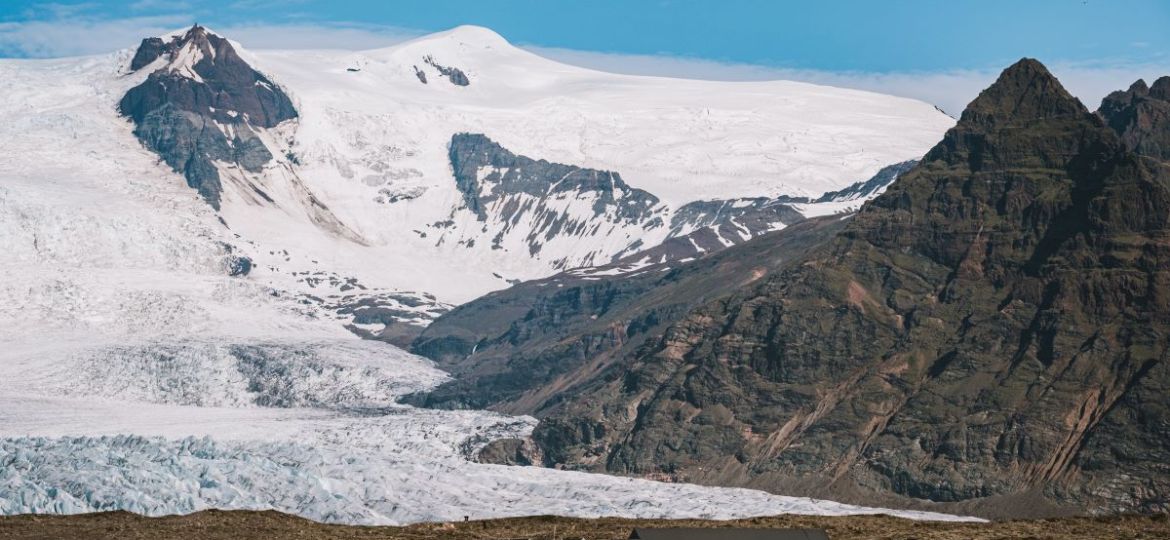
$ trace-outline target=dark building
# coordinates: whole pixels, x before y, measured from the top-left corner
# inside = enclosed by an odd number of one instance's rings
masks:
[[[829,540],[824,530],[812,529],[756,529],[734,528],[638,528],[633,530],[629,538],[640,540]]]

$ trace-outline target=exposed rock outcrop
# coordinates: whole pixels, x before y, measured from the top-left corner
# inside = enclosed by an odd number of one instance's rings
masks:
[[[441,65],[430,56],[426,56],[423,61],[434,68],[452,84],[458,86],[469,87],[470,81],[464,72],[458,68]],[[425,84],[425,73],[418,78]],[[416,74],[421,74],[421,72],[416,69]]]
[[[1170,160],[1170,75],[1156,80],[1149,88],[1144,81],[1138,80],[1126,91],[1113,92],[1102,101],[1099,113],[1113,129],[1117,131],[1129,148],[1138,153],[1165,161]]]
[[[703,201],[692,202],[682,206],[670,218],[671,236],[683,236],[685,232],[708,228],[713,234],[697,238],[705,243],[705,251],[713,251],[719,248],[715,243],[723,243],[736,238],[745,241],[789,224],[799,222],[803,217],[790,203],[775,199],[762,197],[758,198]]]
[[[544,461],[538,446],[528,439],[498,439],[490,442],[482,448],[476,457],[477,462],[505,465],[524,466],[538,465]]]
[[[851,200],[862,200],[878,193],[890,185],[900,175],[910,170],[918,164],[918,160],[910,160],[898,163],[884,167],[871,178],[865,181],[856,183],[840,190],[825,193],[820,197],[809,202],[818,203],[837,202]]]
[[[450,152],[453,169],[467,208],[484,221],[515,224],[524,211],[555,215],[560,211],[543,208],[544,201],[580,200],[597,191],[587,216],[580,221],[614,221],[651,231],[666,228],[667,240],[650,248],[636,243],[626,250],[633,253],[598,266],[571,269],[552,277],[521,284],[470,302],[439,318],[413,342],[413,351],[436,360],[458,377],[433,392],[411,398],[414,404],[447,408],[488,407],[528,414],[542,410],[550,396],[566,393],[565,380],[580,385],[598,373],[599,366],[636,350],[644,340],[697,305],[762,277],[780,263],[827,239],[845,224],[838,216],[808,222],[791,204],[865,199],[888,185],[916,162],[900,163],[881,169],[873,178],[815,199],[789,197],[696,201],[669,213],[651,194],[627,186],[616,173],[586,169],[517,156],[482,135],[462,134],[453,137]],[[729,248],[757,238],[750,249]],[[544,229],[537,229],[537,241],[549,239]]]
[[[209,204],[219,210],[223,186],[215,163],[233,163],[250,172],[259,172],[273,157],[260,136],[260,131],[298,116],[291,101],[283,91],[242,59],[229,41],[196,25],[184,34],[165,41],[160,38],[144,39],[129,66],[136,71],[164,61],[143,83],[129,90],[119,103],[119,112],[135,122],[135,135],[177,172],[184,174],[189,186],[197,190]],[[268,200],[265,192],[256,189],[256,196]]]
[[[650,193],[628,186],[617,173],[588,169],[515,155],[483,135],[463,133],[453,136],[449,148],[449,155],[458,188],[463,195],[467,208],[474,212],[481,221],[486,219],[486,208],[513,195],[526,195],[540,199],[566,194],[591,193],[597,195],[589,203],[596,216],[616,221],[644,221],[655,211],[659,201]],[[501,216],[506,222],[514,217],[510,211]],[[505,210],[520,211],[519,207]]]
[[[336,314],[351,319],[345,327],[361,337],[387,342],[403,348],[409,347],[412,341],[419,335],[429,322],[449,310],[451,306],[440,302],[431,295],[401,292],[352,292],[334,302],[327,302],[326,307]]]
[[[763,488],[782,492],[911,505],[927,499],[988,516],[1069,511],[1165,511],[1170,509],[1170,363],[1170,171],[1149,143],[1157,130],[1116,129],[1082,107],[1038,61],[1025,59],[1009,68],[965,110],[959,122],[925,158],[842,226],[844,230],[792,261],[771,261],[763,277],[649,328],[652,337],[627,347],[630,324],[618,325],[603,348],[605,333],[566,322],[587,313],[604,318],[612,289],[508,308],[528,313],[498,338],[436,336],[435,344],[461,339],[481,346],[529,340],[543,320],[550,351],[559,346],[580,349],[536,359],[500,354],[497,362],[550,381],[539,393],[501,385],[496,408],[536,412],[543,419],[534,434],[548,466]],[[654,303],[637,300],[619,320],[634,321],[659,314]],[[472,388],[494,387],[475,380],[501,370],[488,362],[472,361]],[[721,255],[748,254],[756,239]],[[603,359],[567,376],[557,371]]]
[[[442,408],[489,408],[527,414],[539,413],[604,374],[610,364],[640,349],[648,340],[696,306],[763,278],[767,273],[839,231],[846,223],[835,216],[806,221],[689,263],[674,261],[644,264],[645,256],[658,257],[657,252],[642,253],[603,267],[572,270],[543,280],[523,283],[463,305],[436,320],[413,342],[412,351],[433,359],[456,376],[454,380],[426,394],[411,397],[411,403]]]
[[[494,249],[515,249],[519,244],[531,255],[548,256],[543,252],[548,245],[560,242],[562,251],[572,241],[574,256],[554,259],[554,267],[560,269],[611,264],[616,260],[653,250],[656,262],[689,258],[717,251],[805,219],[793,206],[791,202],[810,202],[806,199],[766,198],[697,201],[673,210],[651,193],[628,185],[618,173],[549,162],[512,153],[482,134],[454,134],[449,145],[449,160],[465,207],[482,223],[478,237],[462,237],[459,242],[488,241]],[[607,247],[582,254],[576,240],[600,236],[607,238]],[[668,239],[677,240],[659,249],[654,247]]]

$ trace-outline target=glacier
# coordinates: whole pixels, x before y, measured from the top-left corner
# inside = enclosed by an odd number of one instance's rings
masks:
[[[472,458],[490,440],[528,437],[537,421],[485,411],[420,410],[396,402],[404,394],[430,388],[447,378],[426,360],[381,343],[350,338],[307,342],[289,338],[280,342],[163,341],[129,346],[41,347],[5,353],[0,369],[0,513],[77,513],[119,509],[155,516],[209,509],[273,509],[327,522],[371,525],[545,514],[591,517],[603,516],[729,518],[786,513],[829,515],[888,513],[919,519],[964,519],[926,512],[882,510],[742,489],[716,488],[530,467],[514,467],[476,463]]]
[[[535,58],[471,28],[391,49],[367,52],[244,53],[288,87],[305,116],[294,131],[273,130],[269,144],[298,152],[315,191],[370,242],[365,246],[315,228],[289,208],[263,208],[231,200],[218,215],[137,140],[113,106],[146,75],[126,72],[130,51],[93,57],[0,63],[0,251],[0,513],[74,513],[121,509],[155,516],[207,509],[275,509],[326,522],[380,524],[540,514],[726,518],[784,513],[832,514],[889,513],[919,519],[966,519],[942,514],[875,509],[739,489],[726,489],[526,467],[475,463],[475,452],[490,440],[528,436],[536,420],[491,412],[423,410],[397,403],[403,395],[432,388],[448,378],[429,361],[382,342],[362,340],[343,327],[350,320],[325,307],[355,281],[369,294],[395,295],[424,322],[435,304],[456,303],[508,284],[502,277],[546,276],[552,269],[500,253],[418,241],[412,226],[445,217],[457,195],[442,159],[448,129],[488,130],[519,150],[576,163],[630,171],[630,178],[685,199],[702,185],[713,192],[757,193],[778,186],[806,191],[841,187],[860,173],[921,152],[947,125],[917,103],[850,91],[831,92],[836,112],[814,108],[819,89],[794,83],[720,84],[604,75]],[[423,53],[468,71],[470,87],[420,85],[407,64]],[[849,128],[849,104],[891,112],[872,125]],[[879,136],[899,114],[919,121],[900,139]],[[834,164],[818,162],[818,155],[873,140]],[[409,204],[387,205],[373,202],[383,188],[408,195]],[[817,150],[776,156],[760,152],[760,144]],[[233,262],[243,255],[256,262],[252,274],[232,275]],[[731,104],[756,102],[767,93],[781,96],[753,113]],[[837,128],[810,134],[812,120],[836,119]],[[424,306],[405,295],[424,290],[434,302]],[[693,148],[719,142],[719,159]],[[321,291],[317,284],[333,280],[342,288]],[[803,110],[802,122],[777,122]],[[719,96],[723,106],[697,107]],[[787,170],[786,181],[762,183]],[[669,97],[671,112],[655,105]]]
[[[475,465],[455,459],[419,460],[416,455],[396,453],[399,444],[365,441],[345,452],[334,446],[309,445],[291,442],[267,443],[220,442],[209,437],[174,439],[121,435],[117,436],[3,439],[0,443],[0,512],[7,514],[32,512],[73,513],[109,510],[126,510],[147,515],[186,513],[212,508],[285,511],[323,522],[377,525],[550,514],[581,517],[621,516],[646,518],[679,517],[719,519],[781,514],[843,515],[889,513],[917,519],[956,519],[952,516],[919,512],[895,512],[803,498],[782,497],[751,490],[705,487],[576,473],[492,465]],[[384,431],[371,425],[363,434],[383,436]],[[350,425],[335,434],[350,442]]]
[[[426,360],[381,343],[356,340],[299,342],[291,338],[281,343],[168,342],[62,351],[38,349],[24,357],[8,354],[0,371],[0,513],[77,513],[119,509],[155,516],[209,509],[274,509],[326,522],[375,525],[543,514],[577,516],[690,517],[719,519],[785,513],[829,515],[888,513],[919,519],[964,519],[935,513],[883,510],[742,489],[716,488],[530,467],[514,467],[476,463],[472,458],[490,440],[528,437],[536,420],[490,412],[417,409],[395,403],[404,394],[432,387],[446,378]]]

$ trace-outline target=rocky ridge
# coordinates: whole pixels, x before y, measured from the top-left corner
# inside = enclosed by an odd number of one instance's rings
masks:
[[[1099,113],[1114,130],[1118,132],[1129,148],[1140,154],[1166,160],[1170,159],[1170,76],[1158,78],[1150,87],[1142,80],[1138,80],[1126,91],[1113,92],[1103,100]]]
[[[768,268],[766,276],[674,317],[650,338],[601,362],[590,376],[564,379],[537,401],[522,393],[495,404],[500,409],[534,412],[543,418],[534,435],[545,465],[704,483],[758,487],[780,492],[918,504],[928,500],[991,516],[1065,512],[1166,511],[1170,484],[1170,410],[1162,397],[1170,386],[1167,363],[1170,277],[1170,172],[1160,153],[1157,106],[1139,84],[1126,96],[1110,96],[1098,115],[1089,112],[1038,62],[1026,58],[1008,69],[965,110],[957,126],[913,169],[899,178],[828,240],[798,257]],[[545,371],[575,362],[568,353],[551,355],[536,364]],[[540,317],[520,308],[511,340]],[[591,335],[584,333],[556,337],[563,344]]]
[[[522,283],[458,307],[435,321],[414,342],[411,350],[434,360],[456,379],[428,393],[414,396],[409,401],[419,405],[448,408],[489,408],[516,413],[539,414],[581,386],[606,373],[606,367],[637,350],[665,327],[698,305],[763,278],[771,269],[796,257],[840,229],[845,222],[836,217],[814,218],[692,261],[676,260],[648,263],[642,253],[603,267],[575,269],[546,279]]]
[[[550,162],[514,154],[483,134],[461,133],[453,136],[449,146],[449,159],[465,208],[483,225],[474,237],[459,240],[464,243],[488,241],[493,249],[521,250],[538,257],[546,244],[595,237],[607,239],[594,250],[550,262],[555,269],[568,270],[579,267],[607,266],[636,256],[648,264],[692,258],[750,240],[805,219],[793,205],[864,199],[875,195],[913,162],[902,163],[881,169],[874,177],[815,199],[802,197],[752,198],[695,201],[673,209],[650,192],[628,186],[619,173]],[[431,225],[440,229],[453,225],[453,221]]]
[[[144,39],[131,61],[130,70],[137,71],[159,64],[142,84],[129,90],[119,103],[119,112],[135,122],[135,135],[177,172],[182,173],[192,187],[214,208],[219,209],[223,188],[217,162],[234,164],[252,173],[260,172],[273,158],[259,131],[297,117],[297,113],[287,95],[269,79],[249,66],[238,54],[229,41],[196,25],[181,35],[172,36],[169,42],[157,37]],[[271,198],[254,184],[252,190],[256,196],[271,202]]]
[[[123,79],[139,84],[123,94],[117,110],[134,123],[134,136],[178,173],[212,206],[240,249],[255,245],[253,276],[322,306],[353,303],[365,315],[342,318],[361,335],[403,342],[450,303],[459,303],[506,285],[580,267],[604,266],[643,253],[643,264],[685,259],[717,251],[794,223],[806,217],[796,204],[815,204],[806,196],[679,197],[685,183],[655,184],[657,177],[695,174],[712,164],[695,163],[673,171],[696,155],[683,153],[648,171],[620,155],[614,171],[580,165],[612,162],[577,156],[528,139],[591,138],[590,130],[544,133],[541,121],[515,121],[531,112],[512,96],[542,89],[502,91],[500,74],[519,68],[543,73],[556,64],[516,49],[490,30],[464,27],[382,51],[368,51],[335,61],[332,56],[250,52],[205,28],[198,27],[143,41],[131,59],[118,59]],[[905,119],[919,131],[939,123],[919,107],[901,100],[828,91],[812,98],[830,116],[866,111],[861,118]],[[823,173],[836,167],[814,167],[790,178],[746,155],[734,184],[764,184],[774,180],[795,193],[811,193],[805,177],[821,177],[835,188],[841,185]],[[420,309],[391,300],[369,310],[367,295],[331,286],[354,278],[381,295],[439,299],[432,309]],[[570,68],[545,81],[553,85],[589,79],[603,94],[613,91],[616,79]],[[574,119],[612,126],[638,119],[615,116],[607,97]],[[844,170],[870,170],[878,158],[907,155],[896,140],[874,140],[880,150],[860,169],[851,161]],[[662,159],[681,148],[705,148],[710,141],[683,139],[656,153]],[[707,112],[703,125],[724,126],[736,117]],[[821,130],[835,132],[838,120],[826,120],[808,136],[819,142]],[[775,85],[778,95],[801,95],[810,88]],[[810,111],[778,108],[777,114],[803,119]],[[651,185],[655,189],[636,189],[625,180],[627,167],[639,177],[634,186]],[[888,131],[884,121],[862,122],[871,133]],[[366,96],[357,103],[333,100],[351,91]],[[440,279],[430,269],[442,265],[458,277]],[[416,328],[378,327],[390,319]],[[647,137],[624,131],[608,140]],[[511,152],[508,145],[529,148],[529,156]],[[560,163],[538,159],[545,154],[563,156]],[[590,142],[581,150],[608,152]],[[504,146],[481,134],[497,133]],[[597,100],[597,94],[586,93],[583,104]],[[780,145],[785,136],[758,143]],[[456,261],[479,261],[458,270]],[[550,102],[554,115],[568,109]]]

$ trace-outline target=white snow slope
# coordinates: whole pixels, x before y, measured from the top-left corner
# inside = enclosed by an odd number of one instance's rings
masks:
[[[717,82],[617,75],[560,64],[516,48],[489,29],[465,26],[388,48],[362,52],[240,50],[242,58],[283,86],[301,116],[270,131],[267,142],[277,162],[253,181],[275,197],[282,210],[264,209],[251,193],[225,192],[223,216],[234,232],[277,249],[277,258],[259,252],[261,267],[281,268],[282,272],[328,270],[371,286],[434,294],[442,302],[458,304],[508,285],[509,280],[539,278],[575,266],[603,264],[635,243],[648,248],[666,239],[670,227],[620,226],[599,220],[598,227],[545,239],[542,251],[531,254],[527,240],[540,224],[532,216],[517,224],[478,221],[455,186],[447,151],[453,133],[482,133],[514,153],[538,159],[619,173],[631,187],[644,189],[663,201],[656,211],[666,220],[681,204],[701,200],[785,195],[813,197],[870,178],[880,167],[922,156],[954,122],[927,103],[884,95],[794,82]],[[341,241],[297,210],[301,189],[301,185],[326,205],[357,241]],[[593,198],[579,197],[549,202],[549,207],[572,220],[592,215]],[[456,87],[424,60],[464,70],[471,84]],[[520,196],[497,204],[531,205],[532,200]],[[416,67],[428,78],[421,84]]]
[[[669,87],[670,81],[617,78],[566,68],[554,73],[540,59],[490,75],[473,53],[459,60],[472,77],[474,97],[455,107],[455,87],[412,88],[398,78],[396,57],[423,42],[371,53],[272,54],[262,58],[296,94],[304,115],[297,142],[309,163],[304,174],[371,243],[368,247],[328,237],[288,211],[268,209],[250,216],[240,204],[223,212],[232,229],[132,136],[132,125],[117,116],[114,104],[145,75],[124,76],[128,52],[94,58],[0,63],[0,274],[0,511],[69,513],[124,509],[155,515],[219,508],[275,509],[329,522],[380,524],[534,514],[728,518],[789,512],[825,514],[870,513],[878,510],[739,489],[724,489],[532,468],[477,464],[466,459],[492,438],[527,436],[535,420],[481,411],[430,411],[396,404],[398,396],[432,387],[447,377],[428,361],[382,343],[360,340],[298,293],[296,270],[348,276],[352,269],[373,287],[433,286],[456,300],[497,285],[469,278],[481,259],[454,266],[457,256],[402,242],[403,222],[429,219],[430,204],[386,211],[370,204],[364,155],[394,156],[394,171],[419,169],[419,175],[400,175],[440,200],[454,196],[432,154],[443,152],[440,128],[511,126],[498,135],[521,150],[569,161],[613,159],[606,166],[632,165],[639,159],[603,142],[608,136],[559,137],[541,116],[559,114],[564,125],[646,137],[651,116],[682,114],[675,108],[592,113],[614,97],[599,81]],[[851,158],[858,170],[882,164],[889,155],[921,151],[910,145]],[[262,262],[248,277],[228,277],[228,266],[241,250]],[[468,30],[459,30],[433,39],[461,51]],[[676,100],[702,102],[704,83],[689,83]],[[363,67],[354,78],[327,91],[352,63]],[[892,512],[920,519],[958,519],[919,512]],[[682,153],[679,140],[646,145]],[[756,126],[747,106],[732,117]],[[513,88],[531,86],[531,94],[500,90],[505,81]],[[642,120],[613,124],[628,113]],[[700,174],[679,175],[677,182],[691,182]]]

